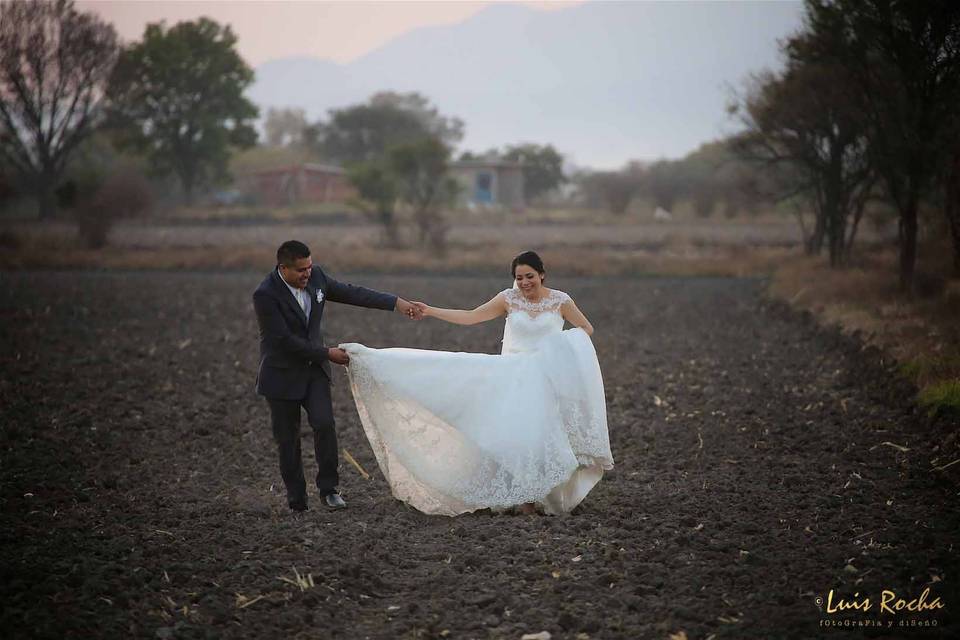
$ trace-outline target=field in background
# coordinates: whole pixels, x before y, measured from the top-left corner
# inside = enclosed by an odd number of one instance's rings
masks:
[[[859,331],[865,341],[880,347],[901,364],[901,372],[920,388],[920,401],[933,411],[960,409],[960,284],[936,274],[949,274],[949,245],[926,240],[919,255],[920,297],[906,299],[897,291],[896,256],[891,230],[866,223],[861,230],[851,267],[840,270],[829,269],[824,258],[803,257],[800,231],[795,218],[775,213],[702,218],[682,206],[669,221],[653,221],[649,206],[639,203],[624,216],[574,209],[468,212],[453,214],[445,252],[418,247],[409,234],[412,225],[404,223],[403,247],[384,247],[381,227],[369,222],[361,212],[339,206],[288,208],[268,211],[254,208],[201,208],[172,210],[162,215],[122,222],[113,229],[107,249],[90,251],[79,244],[74,226],[64,221],[40,225],[33,220],[8,220],[0,226],[0,269],[70,269],[267,270],[274,262],[275,248],[286,239],[300,239],[312,247],[315,261],[331,273],[427,273],[508,275],[509,260],[522,250],[533,249],[541,253],[552,277],[628,275],[719,276],[771,276],[769,295],[812,313],[824,324],[835,324],[849,332]]]
[[[607,212],[571,209],[459,212],[452,214],[446,251],[420,248],[414,241],[411,223],[401,224],[403,247],[384,248],[382,227],[368,221],[363,213],[341,207],[286,208],[274,210],[251,208],[206,208],[180,209],[142,219],[124,221],[114,226],[107,249],[92,252],[78,242],[74,225],[64,221],[40,225],[32,220],[0,220],[6,246],[0,257],[0,268],[153,268],[170,269],[261,268],[274,262],[273,251],[284,239],[299,238],[313,248],[315,260],[334,271],[502,272],[518,252],[529,249],[540,251],[552,272],[585,275],[652,273],[726,275],[766,274],[783,258],[800,250],[801,230],[792,217],[776,214],[700,217],[680,206],[670,221],[653,221],[651,207],[640,203],[624,215],[618,217]],[[863,243],[878,243],[890,232],[866,226],[861,233]]]

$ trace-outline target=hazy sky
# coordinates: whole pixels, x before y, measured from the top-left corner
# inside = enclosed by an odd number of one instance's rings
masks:
[[[247,95],[265,111],[269,106],[303,108],[311,120],[325,117],[330,110],[362,102],[379,90],[422,92],[443,114],[463,118],[467,130],[459,150],[481,151],[519,142],[551,143],[576,164],[612,169],[631,159],[681,157],[702,143],[728,134],[733,124],[726,111],[730,90],[750,73],[779,65],[777,41],[801,25],[802,5],[798,0],[662,0],[508,2],[379,0],[375,1],[263,0],[78,0],[79,9],[94,11],[113,24],[126,42],[141,39],[146,24],[163,20],[170,24],[205,16],[232,27],[237,36],[239,52],[258,75]]]
[[[80,9],[94,11],[113,23],[124,41],[140,39],[147,23],[165,20],[170,24],[203,16],[231,25],[238,38],[238,49],[248,64],[255,67],[269,60],[291,56],[313,56],[340,62],[348,62],[380,46],[395,37],[418,27],[451,24],[468,18],[493,2],[458,1],[450,0],[432,2],[399,0],[359,1],[273,0],[83,0],[76,3]],[[544,11],[568,7],[579,2],[523,2]]]

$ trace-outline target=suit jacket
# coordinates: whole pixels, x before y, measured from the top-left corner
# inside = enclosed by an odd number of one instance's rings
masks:
[[[309,320],[275,268],[264,280],[253,293],[253,303],[259,327],[260,359],[256,385],[257,392],[269,398],[297,400],[305,398],[310,379],[324,375],[328,381],[332,379],[327,349],[324,345],[321,325],[325,304],[328,300],[376,309],[394,310],[397,296],[337,281],[323,272],[320,267],[314,265],[306,288],[312,307]]]

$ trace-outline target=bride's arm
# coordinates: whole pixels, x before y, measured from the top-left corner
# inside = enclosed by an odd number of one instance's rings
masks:
[[[594,331],[593,327],[576,305],[572,298],[568,298],[561,306],[561,314],[565,320],[574,326],[583,329],[591,337]]]
[[[472,325],[494,319],[505,314],[507,310],[505,298],[502,293],[472,310],[461,310],[432,307],[421,302],[412,303],[421,309],[424,317],[431,317],[455,324],[466,325]]]

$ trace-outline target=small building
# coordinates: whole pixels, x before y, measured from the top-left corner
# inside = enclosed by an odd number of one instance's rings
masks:
[[[303,203],[344,203],[357,196],[357,192],[350,183],[344,170],[336,166],[312,163],[302,163],[254,171],[245,175],[242,181],[243,189],[263,205],[281,206]]]
[[[524,179],[521,163],[496,159],[478,159],[451,162],[448,169],[449,173],[462,186],[458,204],[471,208],[500,208],[521,209],[525,207],[524,190]]]

